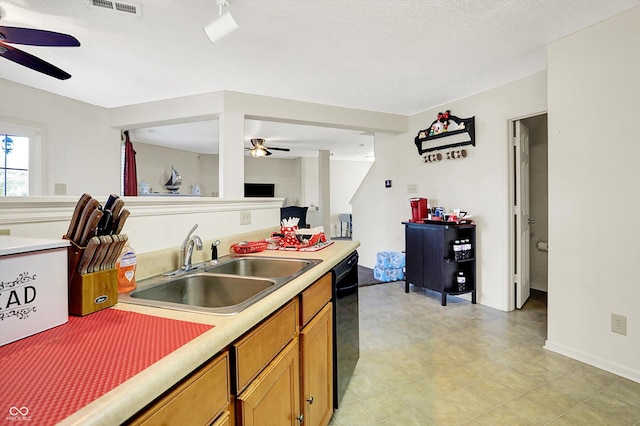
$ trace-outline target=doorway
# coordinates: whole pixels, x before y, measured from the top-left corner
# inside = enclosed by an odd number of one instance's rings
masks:
[[[511,200],[512,211],[510,228],[511,242],[511,268],[513,280],[513,307],[520,310],[527,301],[531,290],[547,293],[548,288],[548,146],[547,113],[510,120],[510,179],[512,183]]]

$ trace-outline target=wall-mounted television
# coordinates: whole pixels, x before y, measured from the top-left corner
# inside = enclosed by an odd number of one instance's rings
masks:
[[[244,183],[244,197],[275,197],[275,184],[271,183]]]

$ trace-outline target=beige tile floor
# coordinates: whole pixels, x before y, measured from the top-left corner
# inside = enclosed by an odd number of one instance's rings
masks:
[[[361,356],[339,410],[335,411],[331,422],[332,426],[376,425],[640,425],[640,384],[543,349],[546,333],[546,303],[543,292],[536,294],[528,301],[523,310],[507,313],[472,303],[461,298],[450,297],[446,307],[441,306],[439,293],[412,289],[408,295],[404,291],[404,282],[360,287],[360,334]]]

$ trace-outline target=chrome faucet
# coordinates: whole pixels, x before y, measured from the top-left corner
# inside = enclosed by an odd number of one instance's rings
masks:
[[[198,225],[196,224],[189,232],[186,237],[181,246],[180,259],[180,266],[183,271],[188,271],[192,269],[192,257],[194,249],[199,251],[203,249],[203,245],[202,241],[200,237],[196,235],[192,235]]]

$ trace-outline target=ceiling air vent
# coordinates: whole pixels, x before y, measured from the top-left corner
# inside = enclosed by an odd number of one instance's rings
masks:
[[[126,13],[140,17],[142,16],[142,8],[140,4],[135,3],[126,1],[118,0],[89,0],[89,6],[97,8],[113,10],[113,11]]]

